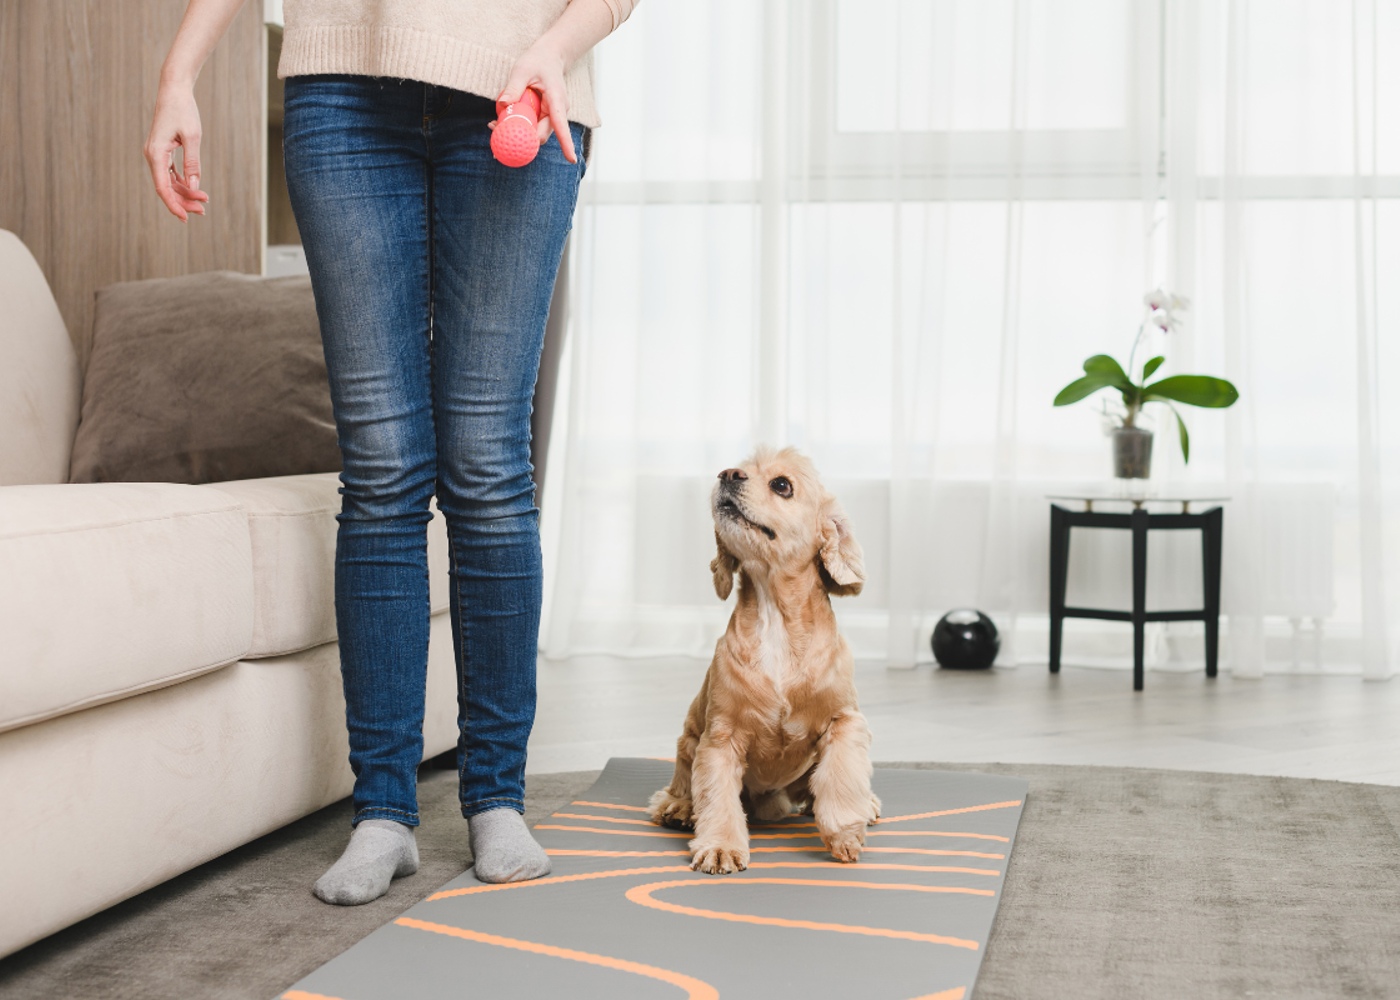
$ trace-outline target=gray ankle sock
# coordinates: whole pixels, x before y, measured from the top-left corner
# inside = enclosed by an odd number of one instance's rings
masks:
[[[390,820],[371,819],[360,822],[355,828],[349,843],[339,860],[315,883],[313,893],[324,902],[337,905],[357,905],[369,902],[383,895],[394,878],[414,874],[418,868],[419,857],[413,828]]]
[[[521,814],[507,806],[471,816],[468,821],[475,876],[483,882],[498,883],[532,880],[548,874],[551,869],[550,860],[538,843],[534,840]]]

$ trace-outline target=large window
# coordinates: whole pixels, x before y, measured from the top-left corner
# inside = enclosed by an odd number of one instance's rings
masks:
[[[829,0],[716,0],[702,4],[645,4],[600,53],[597,78],[606,126],[599,132],[576,240],[576,372],[569,441],[583,505],[570,545],[580,605],[625,621],[643,606],[681,616],[705,597],[705,480],[759,440],[799,443],[854,495],[869,486],[861,521],[874,553],[894,556],[918,530],[890,484],[1039,491],[1038,483],[1105,480],[1108,449],[1093,405],[1054,409],[1048,403],[1089,353],[1127,354],[1146,289],[1163,282],[1194,298],[1186,329],[1148,345],[1169,357],[1164,370],[1226,374],[1242,387],[1242,403],[1230,413],[1191,411],[1192,461],[1184,468],[1169,433],[1158,439],[1158,474],[1170,481],[1330,489],[1329,521],[1296,551],[1324,562],[1331,598],[1313,605],[1338,625],[1363,619],[1368,538],[1400,565],[1400,401],[1378,387],[1400,371],[1400,307],[1376,278],[1400,272],[1400,101],[1400,0]],[[929,548],[927,573],[950,575],[920,591],[947,599],[960,583]],[[870,588],[867,609],[908,585],[895,573]],[[1030,604],[1039,600],[1038,562],[1017,566]],[[1272,542],[1254,538],[1247,558],[1258,571]],[[988,545],[967,544],[958,558],[978,560]]]

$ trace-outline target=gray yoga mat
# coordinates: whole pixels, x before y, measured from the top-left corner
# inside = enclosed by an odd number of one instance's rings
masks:
[[[751,828],[751,863],[746,872],[719,877],[689,871],[686,833],[654,827],[645,819],[645,802],[671,778],[669,761],[613,758],[593,788],[534,828],[553,860],[553,875],[533,882],[488,887],[467,872],[280,995],[285,1000],[460,1000],[464,997],[688,998],[702,1000],[789,996],[875,1000],[969,1000],[992,925],[1027,788],[1022,779],[987,774],[877,769],[873,783],[884,809],[858,865],[836,864],[823,849],[808,816]]]

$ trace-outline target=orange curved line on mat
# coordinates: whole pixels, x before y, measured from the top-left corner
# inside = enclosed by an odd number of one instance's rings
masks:
[[[643,884],[628,889],[625,894],[627,899],[642,906],[679,914],[742,923],[810,930],[819,930],[947,945],[977,951],[981,949],[977,941],[911,931],[759,916],[689,907],[657,900],[651,894],[662,889],[689,886],[775,884],[815,885],[828,888],[837,886],[881,890],[900,890],[985,895],[993,895],[992,890],[979,890],[956,887],[940,887],[877,883],[848,882],[839,880],[772,879],[704,880],[688,879]]]
[[[556,830],[627,836],[662,837],[689,839],[694,834],[660,829],[648,832],[549,824],[537,824],[533,829],[542,830]],[[870,830],[866,836],[931,836],[988,840],[1009,843],[1009,838],[997,835],[943,831],[914,831],[908,830],[892,831]],[[751,840],[780,839],[819,839],[819,834],[751,834]]]
[[[340,1000],[340,998],[298,990],[290,990],[281,995],[280,1000]]]
[[[875,822],[881,825],[901,821],[930,818],[1015,807],[1022,805],[1020,800],[914,814],[880,818]],[[774,823],[751,826],[751,829],[785,829],[816,828],[818,823]]]
[[[795,885],[826,887],[836,886],[884,891],[905,891],[944,894],[974,895],[987,897],[995,895],[995,890],[958,886],[935,886],[903,883],[870,882],[839,879],[746,878],[717,880],[709,878],[683,879],[633,887],[634,890],[654,891],[663,888],[698,885],[729,885],[752,884]],[[830,864],[816,863],[754,863],[750,868],[820,868],[839,867],[849,871],[852,867],[834,862]],[[890,868],[904,870],[931,870],[922,866],[890,865],[867,865],[867,869]]]
[[[898,847],[877,847],[868,845],[862,848],[862,853],[910,853],[924,855],[972,857],[991,860],[1005,860],[1006,855],[999,853]],[[758,851],[767,850],[766,848],[751,848],[751,851]]]
[[[615,824],[620,824],[654,827],[657,825],[648,820],[643,820],[582,814],[564,813],[555,812],[550,818],[574,819]]]
[[[690,857],[690,851],[616,851],[546,848],[546,854],[550,856],[610,857]],[[879,847],[865,846],[862,853],[891,853],[967,857],[995,860],[1005,860],[1005,854],[995,853],[914,848]],[[819,849],[810,847],[774,846],[750,847],[750,853],[820,853]]]
[[[508,890],[613,877],[618,877],[656,872],[691,872],[689,865],[677,865],[675,866],[657,866],[579,873],[569,875],[548,877],[526,881],[501,883],[492,883],[440,891],[429,896],[425,901],[434,901],[446,898]]]
[[[877,830],[867,830],[866,836],[925,836],[963,838],[1009,842],[1009,838],[995,835],[945,831],[917,830],[885,831]],[[820,834],[770,834],[751,834],[751,840],[784,839],[819,839]]]
[[[700,980],[673,971],[622,959],[474,931],[449,925],[434,923],[401,916],[394,921],[398,925],[492,945],[589,964],[655,979],[685,990],[689,1000],[718,1000],[719,994],[715,988]]]
[[[1003,843],[1010,843],[1010,838],[996,835],[962,832],[929,831],[925,830],[914,831],[908,830],[877,830],[867,830],[867,837],[876,836],[929,836],[963,838],[997,841]]]
[[[604,857],[690,857],[691,852],[687,850],[669,851],[614,851],[571,849],[561,849],[549,848],[544,851],[549,856]],[[804,851],[808,848],[773,849],[784,850]]]
[[[582,881],[656,873],[688,873],[692,871],[689,864],[655,866],[587,872],[516,882],[484,884],[440,891],[429,896],[425,901],[435,901],[446,898]],[[789,868],[809,868],[850,871],[857,870],[885,870],[955,872],[996,876],[1001,872],[991,870],[943,866],[867,863],[855,868],[848,864],[831,861],[814,862],[754,862],[747,866],[751,869]],[[994,894],[992,890],[959,890],[954,891],[990,895]]]
[[[607,834],[621,836],[646,837],[662,837],[688,839],[692,837],[692,833],[669,830],[659,827],[652,831],[639,831],[606,829],[568,825],[546,824],[541,823],[534,826],[534,830],[555,830]]]
[[[900,821],[922,819],[1008,808],[1020,807],[1023,803],[1022,799],[996,803],[930,812],[880,818],[877,822],[881,825]]]
[[[614,809],[625,811],[638,812],[645,813],[651,811],[646,807],[622,804],[606,803],[580,800],[571,802],[570,805]]]
[[[961,1000],[965,997],[966,991],[964,987],[960,987],[943,991],[932,994],[928,994],[911,999],[913,1000]]]

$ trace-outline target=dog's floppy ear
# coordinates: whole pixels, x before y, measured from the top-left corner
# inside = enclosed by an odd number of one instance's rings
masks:
[[[828,497],[822,504],[820,516],[820,560],[824,573],[824,581],[829,592],[839,596],[854,596],[860,593],[866,578],[861,547],[854,537],[848,517],[835,499]]]
[[[721,600],[727,599],[732,590],[734,574],[739,567],[739,561],[726,549],[717,532],[715,536],[717,549],[717,554],[710,564],[715,592]]]

